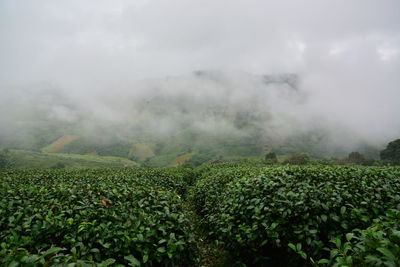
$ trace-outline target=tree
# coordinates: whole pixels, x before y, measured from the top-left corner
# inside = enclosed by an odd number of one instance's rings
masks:
[[[270,152],[266,154],[265,157],[265,162],[268,164],[272,164],[277,163],[278,159],[277,161],[277,157],[275,153],[274,152]]]
[[[400,165],[400,139],[398,139],[391,142],[389,142],[386,148],[380,152],[380,158],[393,164]]]
[[[0,152],[0,168],[6,168],[8,165],[8,161],[6,153],[5,153],[1,151]]]
[[[62,169],[66,167],[66,165],[65,164],[61,162],[58,162],[52,166],[51,169]]]
[[[302,165],[309,163],[310,159],[309,155],[306,153],[301,153],[299,154],[294,154],[289,157],[289,158],[284,161],[285,164]]]
[[[357,152],[353,152],[349,153],[348,157],[348,161],[351,163],[358,164],[363,164],[364,160],[365,160],[365,158],[361,153]]]
[[[348,155],[347,162],[349,163],[358,164],[368,166],[373,165],[375,162],[375,160],[370,158],[367,158],[362,154],[358,152],[352,152]]]

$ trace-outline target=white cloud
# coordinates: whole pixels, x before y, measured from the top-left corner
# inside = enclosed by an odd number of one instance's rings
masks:
[[[398,133],[397,123],[400,107],[396,100],[400,99],[399,85],[400,9],[400,1],[396,0],[332,0],[326,1],[304,0],[263,1],[255,0],[210,0],[198,1],[176,0],[134,0],[78,0],[64,1],[42,0],[33,1],[13,0],[2,0],[0,6],[0,93],[4,95],[14,86],[23,86],[45,81],[66,89],[69,93],[86,98],[117,86],[129,88],[132,81],[149,77],[161,77],[187,73],[197,70],[240,70],[257,74],[291,72],[300,74],[303,81],[301,90],[310,93],[310,110],[331,118],[346,121],[350,127],[370,132],[362,121],[367,117],[374,118],[375,128],[387,129],[391,132]]]
[[[393,46],[389,44],[386,44],[379,47],[378,47],[377,51],[381,60],[384,61],[386,61],[394,59],[399,56],[400,51],[399,48]]]

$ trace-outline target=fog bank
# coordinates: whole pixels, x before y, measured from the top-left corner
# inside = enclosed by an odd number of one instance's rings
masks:
[[[52,120],[60,122],[66,128],[67,123],[77,125],[89,134],[97,130],[99,125],[126,125],[117,129],[121,137],[128,136],[132,130],[142,128],[162,136],[171,136],[179,129],[189,128],[202,132],[223,134],[227,132],[240,136],[248,136],[249,129],[257,128],[271,144],[297,133],[317,129],[324,132],[326,142],[351,150],[359,140],[378,147],[400,136],[400,131],[400,75],[400,2],[396,0],[313,1],[225,1],[128,1],[124,0],[108,1],[37,1],[7,0],[0,3],[0,121],[3,125],[0,135],[9,136],[20,130],[18,122]],[[238,124],[236,116],[245,116],[239,120],[249,121],[252,126]],[[287,82],[281,77],[293,77],[296,85]],[[29,124],[24,123],[23,131],[29,132]]]

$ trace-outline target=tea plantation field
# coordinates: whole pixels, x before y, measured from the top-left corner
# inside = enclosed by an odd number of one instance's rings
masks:
[[[182,169],[155,170],[133,169],[120,170],[106,169],[105,170],[47,171],[30,170],[6,171],[1,172],[0,199],[0,240],[1,246],[0,265],[17,266],[19,262],[26,266],[41,265],[59,265],[67,263],[92,266],[95,262],[100,266],[106,266],[118,263],[128,266],[150,265],[155,266],[163,265],[167,266],[180,265],[190,266],[196,259],[196,246],[192,227],[189,223],[188,215],[183,206],[182,197],[191,178],[190,173]]]
[[[193,170],[181,168],[153,169],[132,168],[124,169],[70,170],[0,170],[0,266],[6,266],[355,266],[400,266],[400,169],[393,167],[363,167],[281,166],[257,167],[229,164],[203,166]]]

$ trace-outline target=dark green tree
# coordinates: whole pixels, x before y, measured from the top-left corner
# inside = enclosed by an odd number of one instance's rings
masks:
[[[302,153],[298,154],[294,154],[289,157],[289,158],[284,161],[285,164],[300,165],[304,165],[310,162],[310,158],[308,154],[306,153]]]
[[[275,153],[274,152],[270,152],[266,154],[265,157],[265,162],[268,164],[272,164],[277,163],[278,159],[277,161],[277,157]]]
[[[375,160],[370,158],[367,158],[362,154],[358,152],[351,152],[348,156],[347,160],[345,160],[349,163],[362,165],[369,166],[374,164],[375,162]]]
[[[348,158],[348,162],[356,164],[363,164],[365,160],[365,158],[361,153],[357,152],[351,152],[350,154],[349,152]]]
[[[0,151],[0,168],[6,168],[8,165],[8,161],[6,153],[5,153],[2,151]]]
[[[380,152],[380,157],[381,159],[391,163],[393,164],[400,165],[400,138],[389,143],[388,144],[386,148]]]
[[[51,169],[62,169],[66,167],[66,165],[65,164],[61,162],[58,162],[52,166]]]

